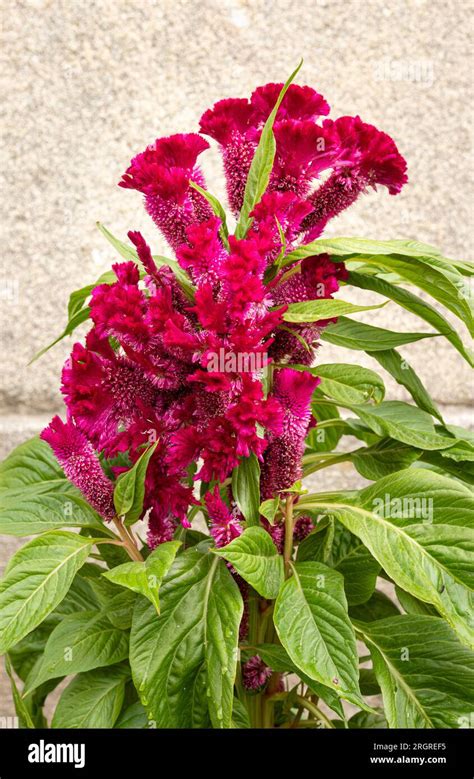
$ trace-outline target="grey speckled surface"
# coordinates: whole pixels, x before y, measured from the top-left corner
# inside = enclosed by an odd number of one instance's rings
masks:
[[[220,97],[246,95],[260,82],[284,79],[302,55],[306,59],[301,80],[318,88],[332,105],[332,116],[354,112],[393,135],[409,164],[410,184],[399,198],[384,193],[367,195],[333,224],[328,234],[368,236],[381,239],[411,237],[438,245],[449,257],[469,258],[472,247],[472,114],[471,42],[472,6],[466,0],[303,0],[297,3],[273,0],[3,0],[3,43],[0,68],[4,97],[2,169],[6,207],[3,214],[1,293],[0,429],[2,454],[41,427],[60,406],[59,373],[71,343],[62,343],[31,368],[25,366],[32,354],[56,335],[64,321],[68,292],[94,280],[116,258],[93,226],[98,218],[123,238],[128,229],[142,229],[156,252],[167,249],[142,210],[139,194],[120,190],[116,185],[131,156],[160,135],[195,129],[201,112]],[[455,351],[441,339],[432,339],[402,349],[439,403],[450,404],[448,419],[468,422],[472,387],[468,371]],[[365,316],[366,321],[402,330],[421,326],[392,303]],[[205,163],[210,189],[223,198],[223,184],[217,151],[213,149]],[[337,359],[370,364],[360,353],[337,351]],[[327,363],[336,357],[336,350],[323,346],[320,359]],[[346,483],[346,470],[338,469],[331,478]],[[6,697],[1,711],[11,715],[11,705]],[[406,397],[388,382],[392,396]],[[11,546],[3,543],[2,558],[10,554]]]

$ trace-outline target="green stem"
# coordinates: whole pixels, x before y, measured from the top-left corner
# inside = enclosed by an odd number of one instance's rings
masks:
[[[327,728],[333,728],[334,726],[325,714],[316,706],[313,703],[302,696],[297,695],[295,698],[296,703],[300,706],[304,708],[311,714],[320,722]]]
[[[351,453],[346,453],[327,455],[325,459],[321,458],[313,458],[318,461],[312,466],[310,459],[306,460],[309,466],[303,468],[303,477],[333,465],[349,461],[351,460],[352,451]]]
[[[294,527],[293,516],[293,496],[289,495],[286,500],[284,514],[285,529],[284,550],[284,561],[286,578],[288,578],[290,571],[290,565],[293,548],[293,531]]]
[[[258,645],[259,641],[260,627],[260,607],[258,594],[252,589],[249,595],[249,623],[248,636],[249,644],[254,645]],[[262,693],[252,694],[246,693],[247,708],[249,713],[250,723],[252,728],[262,728]]]

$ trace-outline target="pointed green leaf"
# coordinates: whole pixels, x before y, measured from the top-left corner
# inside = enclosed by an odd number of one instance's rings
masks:
[[[372,656],[375,673],[382,690],[385,712],[390,728],[456,728],[469,726],[474,696],[474,654],[460,644],[451,629],[441,620],[434,617],[401,615],[376,622],[356,624],[358,629]]]
[[[173,562],[182,542],[176,541],[161,543],[143,562],[132,562],[117,566],[103,574],[108,580],[143,595],[153,603],[158,613],[160,612],[159,599],[159,589],[163,579]]]
[[[57,677],[62,677],[118,663],[128,657],[128,635],[113,626],[104,612],[92,611],[83,611],[64,618],[51,633],[45,647],[41,664],[27,680],[24,693],[29,693],[47,680]]]
[[[385,279],[375,276],[352,271],[349,275],[349,283],[356,287],[373,291],[383,295],[396,302],[405,309],[418,316],[430,324],[451,343],[470,365],[474,367],[474,357],[472,351],[465,347],[458,333],[450,324],[433,306],[399,285],[392,284]]]
[[[285,582],[275,603],[274,622],[281,642],[295,665],[311,678],[332,689],[340,696],[358,705],[365,707],[358,685],[358,663],[355,636],[347,614],[347,603],[344,591],[344,581],[341,574],[323,564],[314,562],[305,562],[292,565],[293,575]]]
[[[462,642],[469,646],[474,645],[474,626],[472,556],[474,549],[474,535],[471,528],[457,525],[457,516],[463,517],[465,504],[472,516],[473,503],[471,491],[458,482],[453,482],[428,471],[411,470],[399,472],[360,492],[356,502],[327,502],[308,499],[308,505],[314,510],[317,506],[336,518],[361,540],[395,583],[418,599],[433,604],[457,633]],[[453,504],[453,493],[458,496],[458,501]],[[446,487],[446,482],[451,482],[452,487]]]
[[[375,481],[387,475],[400,470],[404,470],[414,463],[420,457],[421,451],[401,442],[390,439],[381,439],[377,443],[367,447],[363,447],[351,453],[350,459],[357,471],[365,478],[369,480]]]
[[[248,525],[259,525],[260,489],[260,468],[259,461],[253,452],[249,457],[242,457],[238,465],[234,470],[232,474],[232,490],[233,496]]]
[[[94,543],[93,539],[82,537],[76,534],[63,531],[51,531],[34,539],[24,546],[11,558],[5,575],[0,584],[0,654],[4,653],[44,620],[47,616],[65,596],[78,569],[84,564]]]
[[[51,728],[71,728],[75,729],[88,728],[112,728],[120,713],[124,698],[125,685],[129,677],[129,670],[125,667],[120,665],[104,669],[97,669],[76,676],[64,690],[57,705],[51,724]]]
[[[457,439],[442,435],[436,432],[431,416],[421,409],[400,401],[386,401],[377,406],[346,404],[369,427],[378,435],[382,437],[388,437],[423,450],[437,450],[448,449],[457,443]]]
[[[377,351],[369,354],[378,361],[381,366],[394,377],[396,381],[408,390],[418,407],[442,421],[442,417],[438,408],[421,381],[414,370],[408,363],[396,350]]]
[[[426,338],[438,337],[439,333],[400,333],[387,330],[343,317],[338,318],[338,322],[325,328],[321,335],[322,340],[341,347],[372,352],[380,350],[385,350]]]
[[[224,562],[210,552],[205,543],[193,547],[177,557],[163,582],[160,593],[161,611],[159,617],[153,605],[142,599],[137,600],[131,634],[130,657],[134,682],[143,704],[151,714],[158,728],[176,727],[180,728],[193,727],[193,713],[189,704],[189,692],[198,683],[204,687],[213,728],[229,728],[231,722],[234,684],[236,668],[239,626],[243,608],[241,595]]]
[[[340,316],[341,314],[353,313],[381,308],[387,304],[385,303],[368,306],[362,306],[353,304],[347,301],[336,299],[322,299],[303,302],[289,303],[287,310],[283,315],[283,320],[288,322],[301,323],[314,322]]]
[[[330,523],[326,529],[314,531],[298,546],[297,562],[315,561],[323,563],[332,567],[343,575],[346,597],[349,604],[358,604],[366,602],[371,596],[375,589],[377,577],[380,571],[380,565],[372,556],[359,539],[338,523]]]
[[[114,490],[114,504],[118,515],[125,517],[125,524],[130,525],[137,521],[142,514],[145,491],[145,478],[149,462],[157,446],[156,442],[146,450],[135,463],[132,468],[119,476],[116,482]]]
[[[377,404],[382,401],[385,393],[385,386],[380,376],[372,370],[351,364],[338,363],[334,364],[323,364],[312,367],[291,364],[289,367],[293,369],[308,372],[320,378],[319,390],[337,403],[348,404],[361,404],[373,401]]]
[[[224,547],[215,549],[215,553],[230,562],[242,578],[246,581],[263,597],[267,599],[275,599],[283,582],[284,576],[283,558],[278,552],[269,533],[261,527],[249,527],[238,537]]]

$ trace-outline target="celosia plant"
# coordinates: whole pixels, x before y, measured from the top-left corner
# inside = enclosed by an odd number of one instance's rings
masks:
[[[469,363],[473,358],[440,308],[444,307],[472,328],[472,315],[463,277],[473,274],[467,263],[448,260],[432,247],[416,242],[320,237],[329,221],[369,190],[385,188],[396,196],[407,182],[406,163],[391,137],[357,117],[326,118],[330,108],[320,93],[288,82],[266,84],[247,98],[223,99],[203,114],[198,132],[161,138],[133,158],[119,185],[142,193],[147,212],[174,252],[173,260],[151,254],[154,237],[131,231],[125,244],[101,227],[120,257],[99,282],[72,293],[65,336],[85,321],[90,326],[83,343],[76,342],[61,375],[66,419],[55,417],[41,435],[16,449],[2,465],[1,532],[34,537],[11,558],[0,592],[1,648],[24,688],[14,696],[22,724],[42,727],[44,700],[65,676],[73,678],[59,697],[52,727],[264,728],[337,727],[456,727],[472,710],[473,661],[471,592],[473,435],[445,423],[433,399],[396,347],[441,333]],[[421,332],[394,332],[357,321],[352,314],[381,306],[350,303],[351,288],[369,290],[420,317],[430,326]],[[223,161],[234,228],[230,231],[223,207],[208,191],[198,160],[210,147],[207,137],[217,142]],[[344,461],[372,484],[358,491],[313,492],[318,480],[303,478]],[[415,404],[384,400],[384,380],[356,360],[364,350],[407,390]],[[354,364],[324,364],[321,342],[356,350]]]

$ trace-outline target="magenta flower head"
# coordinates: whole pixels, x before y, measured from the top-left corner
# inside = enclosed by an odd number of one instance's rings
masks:
[[[70,419],[65,423],[56,415],[51,422],[41,433],[41,438],[50,445],[67,478],[78,488],[93,508],[107,521],[113,519],[116,514],[113,501],[113,484],[106,476],[102,469],[96,453],[84,433],[79,430]]]
[[[113,482],[104,475],[96,451],[106,461],[107,471],[115,477],[132,466],[151,442],[158,442],[146,471],[142,517],[148,524],[147,541],[150,549],[172,538],[180,523],[187,527],[189,507],[195,504],[193,479],[209,484],[204,500],[215,544],[222,547],[242,532],[243,522],[230,487],[226,502],[219,488],[247,456],[254,455],[260,463],[262,500],[282,494],[301,477],[301,460],[310,419],[311,398],[318,381],[309,373],[282,366],[313,363],[321,332],[331,320],[302,323],[284,322],[285,313],[291,303],[331,298],[348,275],[343,263],[326,254],[305,254],[304,259],[280,266],[283,257],[321,232],[329,219],[355,200],[362,191],[381,184],[395,195],[406,181],[406,164],[390,137],[355,117],[324,121],[330,109],[324,98],[310,87],[291,84],[281,102],[273,126],[276,151],[266,190],[254,205],[245,234],[228,235],[220,207],[217,216],[192,183],[206,187],[198,160],[210,144],[198,133],[178,134],[162,138],[133,158],[119,185],[143,193],[146,209],[176,254],[175,262],[159,267],[145,238],[137,231],[128,232],[137,260],[114,263],[114,282],[98,284],[91,292],[90,309],[91,328],[84,345],[76,343],[62,373],[62,390],[69,415],[66,425],[56,417],[42,435],[50,443],[67,475],[105,519],[113,517]],[[271,83],[257,88],[249,98],[221,100],[201,116],[200,130],[218,142],[223,158],[230,206],[237,217],[243,201],[248,173],[265,124],[284,85]],[[295,527],[295,540],[303,538],[312,522],[302,520]],[[279,548],[283,542],[281,526],[267,527]],[[318,187],[318,177],[329,170],[326,181]],[[264,386],[265,375],[273,378]]]
[[[264,455],[264,460],[261,478],[261,486],[263,498],[267,499],[282,491],[291,487],[301,476],[301,459],[304,449],[304,443],[311,417],[310,406],[310,399],[320,380],[308,373],[287,368],[276,372],[273,393],[275,398],[279,401],[284,413],[281,433],[269,435],[269,445]]]
[[[205,186],[204,178],[197,164],[197,156],[210,146],[202,137],[196,134],[179,134],[159,139],[150,147],[132,159],[131,163],[119,184],[122,188],[135,189],[145,194],[145,208],[174,250],[186,240],[186,228],[190,225],[205,220],[211,216],[211,211],[205,200],[188,184],[192,180],[201,186]]]
[[[271,676],[272,674],[272,669],[265,664],[258,655],[255,655],[242,665],[242,679],[243,685],[247,690],[256,692],[263,688]]]
[[[406,172],[407,165],[392,138],[371,125],[361,121],[360,117],[342,117],[334,121],[328,119],[324,123],[324,128],[334,147],[333,172],[323,185],[311,195],[310,200],[314,209],[303,224],[304,229],[312,228],[305,240],[312,240],[320,235],[328,221],[353,203],[368,187],[385,186],[391,195],[398,194],[408,179]]]
[[[271,83],[256,89],[249,100],[234,98],[219,101],[200,118],[200,131],[216,140],[221,148],[226,178],[229,203],[233,212],[238,214],[242,205],[247,177],[262,128],[273,108],[283,85]],[[323,97],[311,88],[291,84],[278,111],[275,130],[280,151],[270,188],[296,191],[304,189],[303,183],[316,171],[319,151],[315,140],[324,133],[311,122],[303,127],[295,125],[295,121],[313,120],[329,112],[329,107]],[[297,152],[292,144],[301,143],[301,151]],[[304,165],[299,168],[298,163],[302,161]]]

